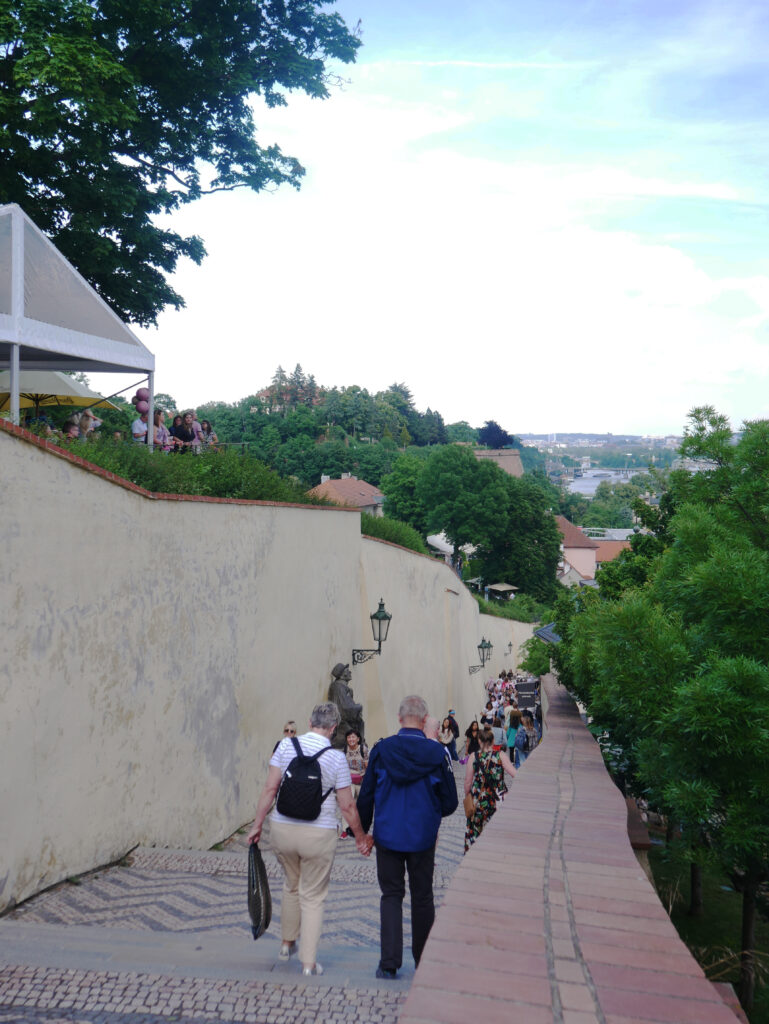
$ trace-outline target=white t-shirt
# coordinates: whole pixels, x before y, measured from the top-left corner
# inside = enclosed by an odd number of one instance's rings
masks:
[[[323,794],[331,787],[334,791],[352,786],[348,764],[345,756],[341,751],[330,749],[318,758],[321,771]],[[313,821],[302,821],[284,816],[274,808],[270,815],[271,821],[289,824],[301,824],[324,828],[337,828],[337,822],[335,792],[331,792],[322,804],[319,817]],[[296,750],[290,738],[285,738],[280,743],[272,755],[269,764],[279,768],[283,774],[296,754]],[[330,739],[317,733],[310,731],[297,738],[304,754],[312,754],[321,749],[330,748]]]
[[[145,442],[148,431],[148,425],[140,417],[133,421],[131,427],[133,440],[143,442]]]

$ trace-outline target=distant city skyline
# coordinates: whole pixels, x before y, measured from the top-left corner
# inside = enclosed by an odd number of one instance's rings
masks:
[[[257,109],[260,142],[278,144],[308,168],[303,188],[266,195],[235,193],[209,196],[172,217],[175,229],[201,235],[210,253],[201,267],[182,265],[173,282],[187,300],[187,310],[162,314],[159,330],[136,331],[157,357],[156,386],[189,406],[216,399],[232,402],[265,386],[279,362],[289,371],[298,362],[326,386],[357,384],[375,393],[397,380],[410,384],[418,409],[437,408],[447,421],[495,419],[510,432],[574,430],[680,435],[690,408],[711,403],[739,428],[742,419],[769,415],[769,255],[766,250],[768,126],[765,53],[769,31],[769,8],[707,0],[608,5],[568,0],[513,4],[344,0],[336,7],[351,26],[361,19],[363,44],[357,65],[338,69],[348,82],[323,103],[289,95],[287,108]],[[101,390],[117,390],[113,379],[93,375]]]

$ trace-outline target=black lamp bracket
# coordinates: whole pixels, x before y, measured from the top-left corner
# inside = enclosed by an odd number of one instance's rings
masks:
[[[362,664],[370,660],[377,655],[381,655],[381,643],[377,649],[352,649],[352,663],[355,665]]]

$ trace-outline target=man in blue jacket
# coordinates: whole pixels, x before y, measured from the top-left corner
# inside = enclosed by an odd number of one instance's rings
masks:
[[[417,966],[434,920],[433,879],[435,846],[441,818],[453,813],[458,805],[456,784],[442,745],[427,738],[422,731],[429,711],[425,702],[420,696],[408,696],[400,703],[398,716],[401,727],[397,734],[381,740],[372,748],[357,803],[363,829],[367,832],[374,816],[374,842],[377,853],[377,874],[381,891],[380,912],[380,933],[381,955],[376,974],[377,978],[394,978],[402,963],[403,943],[402,907],[405,892],[405,871],[408,870],[411,899],[412,951]]]

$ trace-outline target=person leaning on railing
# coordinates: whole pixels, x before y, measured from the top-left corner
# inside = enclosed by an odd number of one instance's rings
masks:
[[[208,449],[215,450],[218,443],[218,438],[211,424],[207,419],[203,419],[200,423],[200,430],[199,435],[202,448],[204,451]]]

